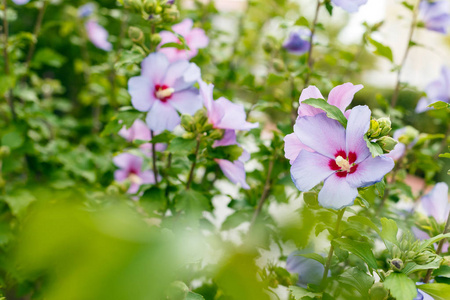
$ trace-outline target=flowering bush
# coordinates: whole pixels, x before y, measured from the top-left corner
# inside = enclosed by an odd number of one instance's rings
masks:
[[[211,1],[135,0],[102,1],[2,0],[1,73],[0,90],[4,100],[0,106],[0,299],[68,299],[237,300],[364,299],[377,300],[450,299],[450,223],[448,195],[450,72],[443,55],[449,49],[445,41],[450,23],[450,1],[386,1],[389,12],[386,22],[367,20],[355,31],[355,21],[359,22],[383,2],[374,0],[293,0]],[[415,57],[416,51],[428,58],[425,66]],[[419,81],[414,82],[411,73],[419,65]],[[439,67],[427,61],[437,56]],[[395,44],[390,25],[396,29]]]

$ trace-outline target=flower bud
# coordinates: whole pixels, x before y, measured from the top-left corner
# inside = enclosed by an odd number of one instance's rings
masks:
[[[403,269],[404,265],[402,260],[398,258],[394,258],[389,262],[391,267],[394,271],[398,271],[399,272]]]
[[[140,0],[124,0],[124,7],[127,8],[128,8],[135,12],[140,12],[142,9],[142,1]]]
[[[183,114],[181,117],[181,125],[186,131],[191,132],[195,127],[193,126],[194,122],[194,118],[190,115]]]
[[[388,134],[391,130],[391,122],[389,118],[379,118],[377,121],[379,125],[381,132],[381,136],[384,136]]]
[[[163,20],[169,22],[175,22],[180,16],[180,14],[177,7],[176,6],[172,6],[164,10]]]
[[[377,282],[370,288],[369,292],[369,296],[370,300],[387,300],[389,295],[388,291],[386,290],[381,282]]]
[[[394,139],[388,136],[383,136],[377,140],[377,144],[379,144],[384,151],[386,153],[387,153],[394,149],[395,146],[398,142]]]
[[[267,53],[271,53],[272,52],[274,48],[273,46],[273,42],[270,40],[268,39],[264,41],[262,46],[264,51]]]
[[[408,145],[412,143],[418,136],[419,135],[419,131],[414,128],[410,126],[406,126],[405,129],[404,133],[400,135],[399,139],[398,137],[399,142],[404,143],[402,144]]]
[[[278,72],[283,72],[285,69],[285,65],[283,61],[279,59],[274,59],[273,61],[273,65],[274,69]]]
[[[160,43],[162,39],[159,33],[155,33],[151,35],[151,40],[152,44],[156,45]]]
[[[136,43],[143,43],[145,39],[144,36],[144,34],[141,29],[137,28],[138,27],[131,26],[128,31],[128,34],[131,40]]]
[[[9,147],[7,146],[1,146],[0,149],[0,159],[4,158],[10,155],[10,151],[11,152]]]
[[[380,134],[381,130],[379,124],[377,120],[372,119],[370,122],[370,127],[367,133],[368,137],[371,138],[377,138]]]
[[[220,129],[215,129],[210,133],[209,137],[215,140],[221,140],[223,138],[224,134],[224,130]]]
[[[414,258],[414,262],[418,264],[419,265],[423,265],[427,264],[431,262],[435,259],[435,254],[429,251],[425,251],[419,254]]]
[[[154,0],[144,0],[143,5],[144,11],[150,14],[153,13],[154,9],[155,9],[156,1]]]
[[[156,5],[154,9],[154,13],[156,14],[160,14],[163,10],[162,6],[158,5]]]
[[[194,122],[202,127],[203,127],[208,120],[208,118],[207,113],[205,109],[199,109],[194,115]]]
[[[118,186],[114,185],[109,185],[106,189],[106,194],[109,195],[115,195],[119,194],[120,191]]]

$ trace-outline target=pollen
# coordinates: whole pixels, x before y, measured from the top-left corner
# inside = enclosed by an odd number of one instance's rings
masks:
[[[347,171],[348,173],[351,169],[351,166],[348,160],[345,159],[341,156],[337,156],[335,160],[336,164],[340,167],[342,171]]]
[[[128,178],[130,181],[131,182],[139,185],[142,184],[142,179],[137,175],[133,173],[131,173],[128,177]]]
[[[171,97],[172,95],[175,91],[173,88],[165,87],[157,87],[155,93],[156,97],[161,100],[165,100]]]

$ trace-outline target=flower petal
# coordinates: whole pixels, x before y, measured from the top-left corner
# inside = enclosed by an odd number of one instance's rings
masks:
[[[137,166],[139,170],[140,170],[142,163],[142,158],[139,157],[129,153],[121,153],[113,158],[113,163],[118,167],[122,169],[128,170],[132,167],[136,167]]]
[[[244,109],[243,105],[233,103],[227,99],[222,97],[214,101],[213,110],[223,113],[219,121],[213,122],[213,123],[216,128],[226,129],[243,130],[249,130],[253,128],[256,128],[260,125],[257,123],[251,123],[246,121],[247,116]]]
[[[250,188],[246,182],[246,175],[244,165],[244,163],[238,160],[231,162],[227,160],[223,159],[215,159],[224,174],[229,180],[235,184],[240,184],[243,189],[248,189]]]
[[[188,18],[186,18],[181,22],[172,26],[172,30],[176,33],[184,37],[186,37],[190,32],[193,26],[193,20]]]
[[[114,179],[119,182],[126,180],[129,174],[130,173],[125,170],[119,169],[114,172]]]
[[[164,103],[160,101],[155,101],[155,102],[148,114],[147,113],[146,122],[151,130],[156,131],[162,131],[167,130],[171,131],[179,124],[181,120],[175,108],[168,103]]]
[[[353,108],[348,120],[347,128],[346,133],[346,147],[347,153],[354,152],[357,157],[355,163],[359,163],[371,155],[366,143],[364,139],[364,136],[368,130],[370,125],[370,119],[371,113],[370,109],[366,106],[357,106]]]
[[[347,181],[351,186],[356,188],[369,186],[381,181],[387,173],[389,173],[393,168],[395,164],[392,158],[386,156],[386,155],[382,155],[374,158],[370,156],[366,159],[358,164],[355,172],[347,175]]]
[[[349,106],[352,101],[354,97],[354,94],[363,88],[363,85],[354,85],[351,83],[346,83],[341,85],[337,86],[330,91],[328,98],[328,103],[337,107],[343,112],[345,112],[345,109]]]
[[[313,259],[301,256],[298,254],[306,254],[306,252],[299,251],[295,251],[288,256],[286,262],[286,270],[292,273],[296,273],[299,275],[298,284],[305,287],[309,284],[317,284],[317,285],[321,283],[324,270],[324,266],[319,262]],[[332,274],[329,272],[329,276]]]
[[[161,53],[151,53],[142,61],[141,66],[141,76],[147,77],[150,83],[157,84],[163,84],[163,78],[165,77],[167,69],[169,66],[169,61],[165,54]]]
[[[202,106],[202,101],[199,94],[198,89],[192,88],[177,92],[173,94],[168,102],[176,109],[183,114],[187,114],[192,115],[196,113]]]
[[[326,179],[324,183],[323,187],[319,193],[318,198],[319,204],[325,208],[329,208],[337,210],[341,209],[347,206],[351,206],[358,194],[357,188],[351,187],[347,182],[345,177],[340,177],[334,173]]]
[[[406,149],[406,148],[404,144],[399,142],[395,145],[394,149],[389,152],[386,156],[391,158],[395,161],[399,160],[404,154]]]
[[[128,86],[128,91],[131,96],[131,100],[133,107],[140,111],[148,111],[151,107],[156,99],[155,100],[154,93],[154,85],[150,81],[148,77],[140,76],[136,76],[138,77],[133,77],[129,79]]]
[[[154,174],[152,170],[146,170],[148,171],[144,171],[138,176],[141,178],[142,182],[142,184],[154,184],[155,182]]]
[[[204,30],[199,28],[193,28],[186,38],[189,48],[191,49],[196,48],[194,49],[199,49],[207,47],[209,40],[207,36],[206,35]]]
[[[318,153],[314,153],[306,151],[301,151],[300,153],[293,163],[291,169],[291,176],[293,181],[296,186],[300,191],[304,192],[308,191],[314,187],[326,178],[335,172],[329,166],[330,159]]]
[[[128,141],[131,142],[135,140],[139,140],[150,141],[151,139],[150,131],[145,122],[144,122],[140,119],[136,119],[131,127],[127,129],[124,125],[118,134],[124,138]]]
[[[284,148],[285,152],[285,157],[290,160],[290,161],[291,166],[302,150],[313,152],[313,150],[303,144],[296,135],[297,134],[293,133],[288,135],[284,138],[285,144]]]
[[[336,152],[343,150],[344,152],[346,148],[345,141],[345,130],[341,124],[338,121],[328,118],[324,112],[311,117],[307,116],[298,118],[294,127],[294,131],[304,145],[321,154],[330,158],[335,159]]]
[[[300,96],[299,102],[300,104],[298,110],[298,114],[300,117],[305,116],[313,116],[320,113],[323,113],[323,110],[311,106],[306,104],[302,104],[303,101],[309,99],[324,99],[324,98],[319,90],[316,86],[309,86],[303,90]]]
[[[421,198],[421,203],[422,207],[428,216],[433,216],[438,223],[443,223],[447,219],[448,211],[448,185],[443,182],[438,182],[434,187],[431,192]]]

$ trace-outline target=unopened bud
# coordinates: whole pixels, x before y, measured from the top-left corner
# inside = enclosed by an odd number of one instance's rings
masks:
[[[389,292],[386,290],[381,282],[377,282],[370,288],[369,293],[370,300],[387,300],[389,295]]]
[[[267,53],[271,53],[272,52],[274,47],[273,46],[273,42],[271,40],[267,40],[265,41],[264,41],[262,46],[264,51]]]
[[[398,272],[402,270],[404,266],[403,261],[401,259],[395,258],[390,261],[391,268],[395,271],[399,271]]]
[[[391,130],[391,122],[389,118],[379,118],[377,121],[379,125],[381,131],[380,135],[383,136],[387,135]]]
[[[162,38],[161,38],[160,34],[156,33],[151,35],[151,40],[152,44],[157,45],[161,42]]]
[[[119,194],[120,191],[118,186],[114,185],[109,185],[106,189],[106,194],[109,195],[115,195]]]
[[[203,127],[208,120],[208,118],[207,113],[205,109],[199,109],[194,115],[194,122],[200,126]]]
[[[128,34],[131,40],[136,43],[143,43],[145,39],[144,36],[144,34],[141,29],[137,28],[138,27],[131,26],[128,31]]]
[[[155,0],[144,0],[143,5],[144,10],[149,14],[151,14],[153,13],[155,8],[156,2]]]
[[[406,126],[404,129],[404,133],[400,135],[399,139],[398,137],[399,142],[404,143],[402,144],[408,145],[412,143],[418,136],[419,135],[419,131],[416,129],[410,126]]]
[[[279,59],[274,59],[273,61],[273,65],[274,69],[278,72],[283,72],[285,69],[285,65],[283,61]]]
[[[180,16],[180,14],[176,6],[172,6],[164,10],[163,20],[169,22],[175,22]]]
[[[378,122],[377,121],[377,120],[372,119],[370,122],[370,127],[367,133],[368,137],[371,138],[377,138],[380,134],[381,130]]]
[[[394,139],[388,136],[384,136],[377,140],[377,144],[379,144],[384,151],[386,153],[387,153],[394,149],[395,146],[398,142]]]
[[[155,14],[160,14],[163,10],[163,9],[160,5],[156,5],[158,6],[155,6],[154,11]]]
[[[414,262],[418,264],[419,265],[423,265],[427,264],[431,262],[435,259],[435,254],[429,251],[425,251],[419,254],[414,258]]]
[[[181,125],[186,131],[191,132],[193,130],[194,118],[190,115],[183,114],[181,117]]]
[[[216,129],[212,131],[209,136],[211,136],[209,137],[215,140],[219,140],[222,139],[224,135],[224,131],[221,129]]]

